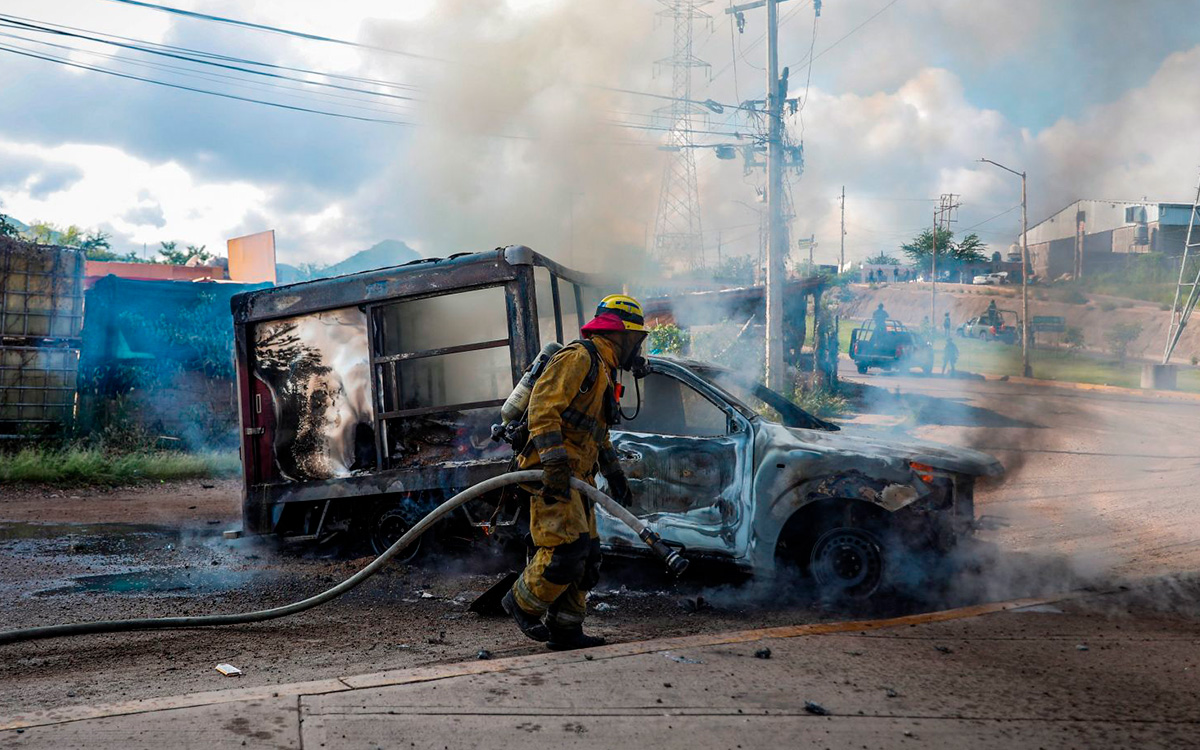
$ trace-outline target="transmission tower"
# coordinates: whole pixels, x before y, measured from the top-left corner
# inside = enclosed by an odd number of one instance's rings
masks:
[[[1198,180],[1196,196],[1192,206],[1180,264],[1180,272],[1174,299],[1166,346],[1162,364],[1169,364],[1172,355],[1187,325],[1200,297],[1200,267],[1192,268],[1200,248],[1200,180]],[[1195,270],[1195,276],[1189,276],[1189,271]]]
[[[670,129],[661,150],[668,152],[668,159],[664,169],[655,232],[655,254],[662,266],[676,270],[686,270],[704,265],[703,245],[695,159],[695,145],[692,138],[696,118],[705,111],[692,101],[691,77],[693,68],[708,67],[707,63],[693,54],[693,24],[696,19],[708,19],[710,15],[699,9],[712,0],[658,0],[664,7],[657,15],[673,20],[674,37],[673,54],[656,62],[656,69],[670,66],[672,73],[672,103],[655,111],[670,123]]]

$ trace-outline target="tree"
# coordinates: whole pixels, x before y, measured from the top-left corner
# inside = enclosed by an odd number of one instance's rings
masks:
[[[59,232],[57,239],[57,244],[63,247],[79,248],[84,239],[83,231],[76,225],[72,224]]]
[[[1124,366],[1127,357],[1128,347],[1142,333],[1142,327],[1141,323],[1119,322],[1112,327],[1106,335],[1106,341],[1109,345],[1110,350],[1117,359],[1120,365]]]
[[[158,253],[163,259],[164,263],[176,265],[184,265],[193,257],[198,256],[201,262],[209,261],[213,256],[205,250],[206,246],[189,245],[183,250],[177,249],[178,241],[160,241],[161,248]]]
[[[58,232],[55,226],[49,222],[43,221],[35,221],[29,228],[26,234],[27,238],[38,244],[51,244]]]
[[[953,242],[953,231],[938,227],[937,232],[937,261],[944,268],[953,266],[986,261],[986,246],[974,232],[966,236],[958,243]],[[902,250],[915,265],[926,271],[931,270],[931,261],[933,250],[934,235],[932,230],[926,229],[909,243],[902,245]]]
[[[20,233],[19,229],[8,221],[8,217],[0,214],[0,237],[19,237]]]
[[[897,258],[881,250],[877,255],[869,257],[865,261],[866,264],[871,265],[900,265],[901,261]]]
[[[84,251],[85,256],[88,260],[103,261],[112,261],[119,260],[120,256],[111,250],[110,237],[106,232],[95,230],[85,235],[78,247]]]

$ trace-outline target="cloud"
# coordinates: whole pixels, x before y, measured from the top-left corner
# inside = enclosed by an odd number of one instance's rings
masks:
[[[155,203],[132,208],[120,218],[131,225],[138,226],[148,225],[157,228],[162,228],[167,224],[161,204]]]
[[[111,146],[67,144],[51,148],[0,140],[0,162],[18,157],[36,165],[33,177],[18,186],[0,187],[0,197],[8,213],[18,217],[32,217],[58,224],[108,228],[130,245],[119,249],[131,249],[144,243],[154,244],[165,239],[220,247],[246,214],[266,204],[267,190],[242,181],[215,182],[201,181],[175,162],[155,163],[139,159]],[[35,176],[69,173],[74,177],[51,194],[37,188],[45,182]]]

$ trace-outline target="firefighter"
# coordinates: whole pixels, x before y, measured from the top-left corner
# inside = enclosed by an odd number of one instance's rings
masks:
[[[580,329],[585,338],[567,345],[552,358],[533,387],[527,412],[529,442],[516,461],[520,469],[544,469],[544,484],[530,492],[530,529],[536,552],[501,604],[528,637],[545,642],[555,651],[603,645],[605,639],[583,633],[587,593],[598,581],[601,555],[593,503],[568,486],[572,475],[594,485],[597,466],[609,485],[609,494],[624,505],[632,501],[632,492],[608,436],[608,428],[618,420],[619,406],[616,383],[616,369],[631,370],[640,359],[639,350],[647,334],[640,304],[626,295],[609,295],[600,302],[594,318]]]

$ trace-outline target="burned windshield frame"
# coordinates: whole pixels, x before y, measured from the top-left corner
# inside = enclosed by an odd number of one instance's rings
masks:
[[[741,413],[748,418],[761,418],[761,415],[742,401],[731,394],[720,384],[722,380],[727,380],[761,401],[767,406],[779,412],[779,407],[754,393],[756,386],[739,382],[733,372],[717,366],[706,366],[702,367],[688,367],[692,372],[716,389]],[[840,428],[811,414],[782,395],[763,386],[759,386],[764,390],[774,395],[787,408],[795,411],[799,419],[780,420],[786,422],[807,422],[807,425],[801,424],[790,425],[803,428],[836,431]],[[723,374],[726,378],[719,378]],[[781,418],[785,416],[781,413]]]

